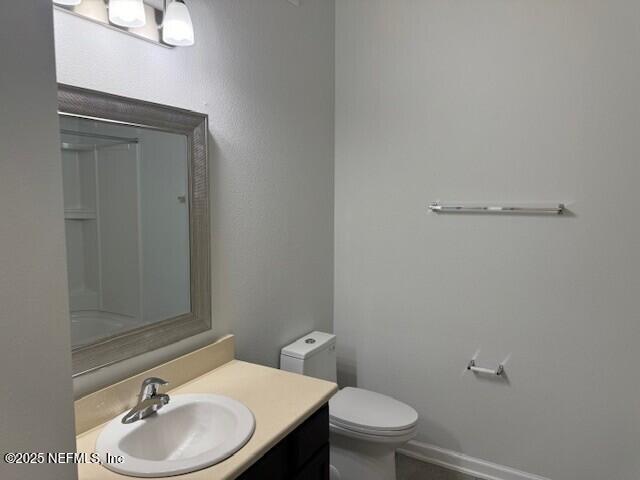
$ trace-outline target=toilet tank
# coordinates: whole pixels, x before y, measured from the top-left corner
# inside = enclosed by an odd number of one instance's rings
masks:
[[[302,337],[286,347],[282,348],[280,358],[280,369],[326,380],[336,382],[336,352],[335,348],[336,340],[336,335],[315,331]]]

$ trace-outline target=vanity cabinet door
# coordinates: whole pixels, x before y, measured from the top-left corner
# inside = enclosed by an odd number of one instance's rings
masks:
[[[261,459],[248,470],[237,479],[239,480],[284,480],[290,478],[287,474],[287,451],[286,444],[281,442],[264,455]]]
[[[329,418],[328,405],[325,405],[268,452],[248,470],[237,479],[241,480],[329,480]]]
[[[295,476],[295,480],[329,480],[329,469],[330,465],[329,444],[325,444],[316,454]]]
[[[329,414],[328,407],[325,406],[316,412],[307,420],[288,436],[289,446],[289,461],[292,471],[297,471],[303,467],[321,448],[329,442]]]

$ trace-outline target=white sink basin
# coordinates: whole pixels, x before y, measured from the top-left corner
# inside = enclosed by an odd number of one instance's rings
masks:
[[[244,446],[252,436],[255,428],[255,420],[250,410],[243,404],[226,396],[202,394],[171,395],[170,402],[155,414],[145,419],[129,424],[121,424],[122,414],[107,424],[97,439],[96,450],[103,462],[107,455],[124,457],[122,463],[105,463],[104,467],[121,474],[139,477],[163,477],[187,473],[219,463],[232,455]]]

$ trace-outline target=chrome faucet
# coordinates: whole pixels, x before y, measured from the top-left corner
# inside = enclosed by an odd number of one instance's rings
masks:
[[[167,381],[154,377],[150,377],[143,381],[138,398],[138,402],[122,419],[122,424],[129,424],[147,417],[155,413],[165,405],[169,403],[170,397],[166,394],[158,394],[158,386],[167,385]]]

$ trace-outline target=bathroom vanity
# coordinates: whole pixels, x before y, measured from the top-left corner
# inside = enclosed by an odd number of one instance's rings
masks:
[[[234,359],[233,336],[228,336],[213,344],[77,400],[75,405],[76,413],[77,451],[90,453],[95,451],[97,441],[107,422],[122,415],[135,404],[138,390],[143,378],[160,377],[169,381],[171,389],[166,392],[173,398],[188,394],[213,394],[227,396],[240,402],[249,408],[255,418],[255,431],[244,447],[225,460],[212,466],[175,477],[184,480],[260,479],[325,480],[329,478],[329,425],[328,402],[338,389],[335,383],[240,361]],[[131,478],[114,472],[98,464],[83,463],[78,466],[78,479],[83,480],[120,480]]]

